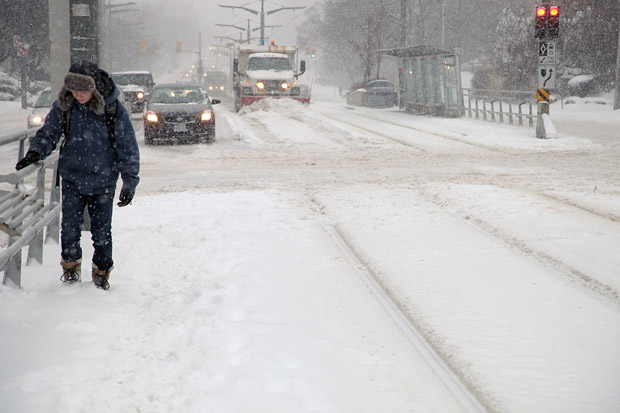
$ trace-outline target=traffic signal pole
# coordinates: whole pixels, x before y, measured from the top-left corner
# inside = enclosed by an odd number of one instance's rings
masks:
[[[559,36],[559,30],[560,8],[554,5],[543,4],[536,7],[535,22],[535,38],[538,39],[538,60],[536,96],[538,101],[537,112],[536,137],[543,139],[557,134],[549,116],[549,99],[550,91],[556,88],[555,82],[557,70],[556,67],[556,43],[555,39]]]
[[[615,88],[614,110],[620,109],[620,29],[619,27],[618,39],[617,58],[616,65]],[[618,16],[619,20],[620,22],[620,16]]]

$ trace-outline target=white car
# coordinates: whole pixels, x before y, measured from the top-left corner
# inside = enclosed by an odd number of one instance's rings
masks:
[[[46,116],[50,110],[52,104],[51,93],[51,89],[47,88],[42,91],[39,95],[36,100],[33,108],[31,112],[28,117],[27,124],[27,128],[39,127],[43,125]]]

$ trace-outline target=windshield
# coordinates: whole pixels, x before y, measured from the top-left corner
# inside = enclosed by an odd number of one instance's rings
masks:
[[[51,91],[43,91],[39,96],[36,101],[34,105],[34,107],[50,107],[51,105]]]
[[[186,88],[182,87],[168,88],[156,88],[153,92],[151,99],[151,103],[177,104],[180,103],[203,103],[205,96],[199,88]]]
[[[147,87],[151,86],[150,76],[147,74],[139,74],[113,74],[112,76],[115,82],[119,85],[137,85]]]
[[[287,71],[291,70],[290,62],[288,58],[284,57],[253,57],[248,60],[247,70],[252,71],[262,70],[281,71]]]
[[[370,82],[367,86],[368,88],[377,87],[393,87],[393,85],[391,82],[383,81],[372,81],[374,82]]]

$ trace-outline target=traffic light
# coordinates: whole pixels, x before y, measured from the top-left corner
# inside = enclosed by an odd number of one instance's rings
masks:
[[[559,33],[559,28],[560,10],[559,6],[550,6],[546,4],[537,6],[535,20],[536,20],[535,29],[535,36],[537,39],[552,38],[558,37]]]
[[[182,42],[180,41],[176,41],[176,53],[182,53]]]
[[[547,28],[547,33],[548,37],[553,38],[558,37],[559,33],[559,28],[560,10],[559,6],[550,6],[548,11]]]
[[[145,39],[141,39],[143,40],[140,40],[140,50],[142,53],[146,53],[147,49],[147,41]]]
[[[535,20],[536,18],[535,33],[535,38],[542,39],[546,37],[546,33],[547,11],[547,6],[538,6],[536,9],[536,15]]]
[[[316,58],[316,51],[315,49],[311,49],[311,58],[314,59]]]

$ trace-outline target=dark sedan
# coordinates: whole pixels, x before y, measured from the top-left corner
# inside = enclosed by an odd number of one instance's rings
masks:
[[[219,99],[210,99],[203,91],[199,84],[183,83],[171,83],[167,84],[157,84],[153,89],[147,105],[147,109],[144,119],[144,135],[146,144],[153,144],[157,142],[173,143],[206,142],[213,142],[215,138],[215,114],[211,105],[220,103]]]

